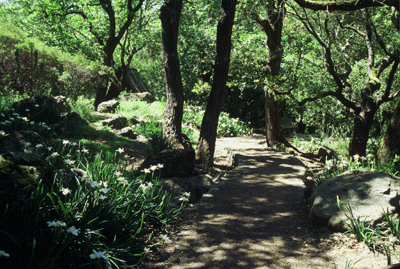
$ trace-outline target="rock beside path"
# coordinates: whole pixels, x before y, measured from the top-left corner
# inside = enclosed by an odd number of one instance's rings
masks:
[[[337,197],[343,202],[350,206],[355,217],[375,227],[384,219],[383,211],[395,212],[399,208],[398,192],[400,189],[400,178],[384,173],[365,170],[355,170],[353,171],[348,171],[342,174],[324,181],[320,186],[316,188],[314,193],[311,197],[312,204],[311,213],[311,218],[314,223],[321,225],[328,226],[331,230],[341,232],[346,231],[346,227],[342,220],[347,220],[346,216],[340,210],[337,203]]]

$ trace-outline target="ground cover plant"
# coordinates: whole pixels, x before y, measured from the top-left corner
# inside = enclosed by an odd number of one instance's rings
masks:
[[[128,149],[135,141],[115,135],[108,127],[98,127],[102,117],[90,109],[90,100],[80,97],[76,101],[70,100],[72,110],[79,113],[92,124],[85,126],[80,126],[59,136],[49,140],[45,144],[25,145],[26,153],[35,153],[41,156],[45,163],[32,174],[32,182],[24,188],[22,197],[9,197],[0,203],[2,210],[2,219],[0,220],[1,256],[2,263],[11,268],[133,268],[149,255],[153,246],[168,240],[167,226],[179,221],[179,214],[191,194],[185,193],[178,198],[173,192],[160,188],[158,170],[163,165],[152,166],[142,171],[127,170],[129,155]],[[160,121],[163,103],[149,104],[138,101],[128,101],[123,103],[118,113],[133,117],[139,113],[148,120],[137,124],[134,130],[146,137],[155,152],[163,150],[162,127]],[[45,134],[52,128],[45,122],[33,121],[27,116],[21,117],[10,105],[17,99],[3,100],[0,110],[0,136],[21,130],[29,130],[39,133]],[[225,115],[226,128],[244,128],[244,124],[235,119],[231,120]],[[194,113],[186,113],[188,130],[193,118],[200,113],[195,109],[187,108]],[[86,175],[82,180],[75,180],[70,172],[78,169]],[[142,108],[140,112],[136,112],[135,106]],[[128,110],[130,103],[134,109]],[[28,257],[21,260],[21,256]]]
[[[186,201],[188,195],[181,197],[181,205],[170,207],[171,200],[175,198],[173,192],[166,192],[158,186],[159,179],[155,171],[163,165],[150,167],[141,173],[153,175],[145,180],[143,176],[135,177],[125,169],[127,156],[122,148],[114,148],[124,143],[124,139],[120,138],[107,147],[95,147],[84,139],[79,140],[79,134],[75,132],[74,141],[60,138],[55,139],[47,145],[25,145],[27,150],[41,155],[45,161],[44,165],[33,174],[34,183],[27,186],[26,193],[21,199],[1,201],[2,213],[0,227],[2,263],[12,268],[102,268],[106,265],[112,268],[133,267],[151,251],[151,246],[169,238],[163,232],[167,224],[177,221],[177,215]],[[2,106],[1,111],[1,135],[20,130],[46,131],[50,128],[46,123],[30,121],[28,117],[22,117],[7,106]],[[81,169],[88,174],[85,181],[77,182],[73,179],[67,179],[70,169]],[[105,132],[92,129],[89,134],[104,138]],[[85,133],[89,129],[83,129],[80,134]],[[18,257],[28,257],[22,260]]]
[[[151,250],[152,245],[160,243],[168,238],[165,232],[166,225],[176,222],[179,213],[188,198],[186,194],[180,198],[181,204],[177,206],[171,206],[171,202],[175,197],[173,192],[167,192],[158,186],[159,178],[156,171],[163,165],[149,167],[142,172],[143,176],[135,177],[125,169],[127,156],[122,147],[114,151],[91,151],[83,143],[57,139],[51,142],[51,146],[41,144],[33,145],[25,145],[28,152],[33,152],[42,156],[45,162],[39,169],[32,174],[33,182],[25,187],[23,196],[16,199],[11,197],[1,202],[2,214],[0,228],[2,263],[8,268],[105,268],[130,268],[138,264]],[[2,121],[6,131],[2,130],[1,135],[20,129],[37,130],[51,128],[43,123],[37,123],[21,118],[15,112],[11,114],[15,119]],[[69,176],[71,169],[82,169],[86,175],[85,180],[77,181]],[[5,117],[13,110],[3,107],[1,115]],[[144,177],[148,173],[152,177]]]

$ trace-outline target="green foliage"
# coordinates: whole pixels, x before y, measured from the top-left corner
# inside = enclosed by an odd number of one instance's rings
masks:
[[[204,100],[204,96],[200,95],[198,100],[195,92],[191,91],[196,88],[196,84],[203,83],[209,83],[212,75],[215,51],[216,29],[218,18],[218,11],[221,3],[215,1],[207,0],[205,1],[195,1],[189,5],[184,5],[181,17],[180,25],[178,51],[181,64],[182,80],[184,86],[185,96],[185,100],[190,101],[194,101],[196,105],[199,101]]]
[[[337,204],[342,213],[346,216],[348,222],[345,222],[348,228],[348,232],[350,232],[356,235],[357,240],[363,242],[372,247],[375,252],[375,246],[377,241],[381,236],[380,231],[371,227],[370,225],[366,225],[364,222],[359,220],[354,214],[352,210],[350,205],[343,202],[337,199]]]
[[[28,38],[26,34],[14,26],[6,24],[0,27],[0,56],[4,64],[0,68],[0,94],[5,95],[11,91],[15,91],[19,94],[24,95],[33,96],[41,94],[64,95],[75,98],[79,95],[85,94],[89,96],[93,95],[102,81],[99,77],[109,72],[102,66],[78,56],[73,56],[62,53],[53,48],[46,46],[37,40],[32,38]]]
[[[72,99],[68,99],[68,103],[70,104],[71,108],[72,111],[76,112],[80,115],[86,120],[90,122],[95,122],[99,120],[100,120],[100,116],[93,113],[94,111],[93,107],[94,99],[92,99],[84,98],[81,94],[76,100]]]
[[[142,135],[148,138],[148,141],[152,148],[155,153],[158,153],[164,150],[167,150],[171,148],[171,146],[168,142],[163,136],[162,124],[159,122],[150,121],[148,122],[142,122],[136,125],[135,127],[135,131],[140,135]]]
[[[160,132],[153,132],[148,136],[150,136],[148,141],[153,149],[154,151],[154,153],[159,153],[165,150],[171,149],[172,148],[171,146],[165,137],[163,136],[162,131]]]
[[[387,162],[381,163],[377,160],[373,154],[368,154],[367,156],[361,157],[356,155],[351,157],[349,161],[337,159],[328,160],[325,164],[325,170],[317,176],[314,179],[316,186],[320,185],[323,181],[327,179],[343,173],[343,172],[353,170],[367,170],[379,172],[388,173],[396,176],[399,172],[399,168],[400,156],[396,156],[389,158]]]
[[[252,129],[248,127],[248,125],[241,121],[237,118],[230,118],[228,114],[223,112],[220,115],[218,128],[217,130],[217,134],[219,137],[240,136],[251,135],[252,133]]]
[[[125,171],[125,163],[121,155],[122,151],[111,153],[99,153],[95,156],[90,157],[88,151],[78,145],[64,141],[64,145],[59,154],[45,147],[35,147],[38,153],[46,155],[46,171],[42,171],[34,188],[30,190],[26,199],[13,204],[2,204],[3,211],[0,223],[0,234],[3,250],[10,254],[9,258],[2,262],[10,268],[67,268],[83,266],[116,266],[131,267],[139,263],[145,256],[144,247],[151,247],[150,242],[156,230],[163,231],[166,224],[174,222],[183,205],[172,207],[171,202],[174,197],[173,193],[164,192],[158,185],[157,176],[145,181],[144,177],[132,178]],[[61,173],[61,178],[52,176],[54,171],[63,171],[72,167],[81,168],[89,174],[86,181],[72,183],[68,177]],[[90,256],[96,251],[105,251],[99,260]],[[22,255],[27,259],[19,259]],[[15,219],[21,220],[15,224]],[[78,151],[77,155],[70,156]],[[147,229],[152,226],[152,231]]]
[[[39,122],[31,120],[29,116],[24,116],[16,112],[14,108],[6,106],[0,109],[0,135],[4,135],[11,132],[25,130],[30,130],[36,132],[45,136],[49,134],[50,127],[47,125],[53,122],[45,122],[47,121]],[[29,111],[22,112],[26,115],[29,115]],[[37,108],[39,112],[41,108]]]
[[[159,240],[154,236],[165,231],[165,226],[175,221],[188,196],[181,197],[182,203],[173,206],[172,201],[175,197],[173,192],[167,192],[158,185],[159,179],[154,172],[159,166],[150,168],[153,177],[137,176],[126,170],[127,162],[123,147],[117,149],[116,146],[125,146],[119,139],[106,139],[111,141],[106,148],[96,147],[80,138],[79,143],[60,138],[51,142],[52,146],[39,144],[29,146],[27,151],[40,155],[44,161],[35,174],[35,182],[25,188],[21,187],[21,196],[7,196],[6,200],[0,202],[1,217],[0,224],[0,234],[1,250],[11,255],[1,263],[8,268],[58,268],[101,267],[106,266],[130,268],[136,267],[147,255],[151,247],[167,239],[164,234]],[[46,124],[29,122],[24,125],[25,119],[15,114],[12,109],[3,107],[1,111],[1,122],[10,121],[2,125],[10,132],[22,129],[48,128]],[[71,174],[71,169],[81,168],[88,175],[81,180],[76,180]],[[76,136],[95,135],[95,132],[86,130]],[[86,103],[81,97],[77,102],[82,108]],[[4,135],[5,131],[1,131],[0,135]],[[8,104],[6,99],[3,105]]]
[[[352,261],[347,259],[346,257],[346,261],[344,269],[351,269],[353,264],[352,265]],[[338,269],[337,265],[333,263],[331,263],[333,269]]]
[[[396,218],[390,214],[389,209],[388,209],[385,211],[384,209],[383,214],[385,219],[391,234],[396,238],[399,239],[400,237],[400,229],[399,231],[400,225],[400,220],[398,217]]]
[[[150,103],[134,100],[132,99],[127,101],[120,101],[120,104],[117,113],[121,114],[128,118],[136,118],[141,120],[161,121],[162,117],[165,107],[165,102],[157,101]]]

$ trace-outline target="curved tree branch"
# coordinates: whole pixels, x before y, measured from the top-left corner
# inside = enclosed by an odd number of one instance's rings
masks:
[[[394,7],[399,11],[399,0],[326,0],[328,1],[320,0],[294,0],[297,4],[304,8],[315,10],[315,11],[320,10],[327,10],[331,11],[342,10],[346,10],[350,11],[357,10],[367,7],[378,7],[389,6]]]
[[[384,93],[382,97],[378,99],[376,103],[377,103],[378,106],[385,102],[392,100],[397,96],[398,92],[396,93],[394,97],[389,97],[390,93],[393,84],[395,73],[396,75],[397,70],[400,60],[398,57],[394,62],[391,68],[389,76],[387,82],[386,88]]]

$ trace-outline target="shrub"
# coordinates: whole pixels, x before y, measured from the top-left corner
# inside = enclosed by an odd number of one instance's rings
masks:
[[[26,34],[16,27],[7,24],[0,27],[0,62],[3,62],[0,66],[0,94],[6,94],[11,90],[23,95],[33,96],[43,94],[59,95],[60,94],[75,98],[79,95],[92,95],[102,82],[102,78],[109,73],[108,69],[100,64],[88,61],[80,56],[74,56],[60,52],[56,49],[47,46],[35,39],[26,37]]]

